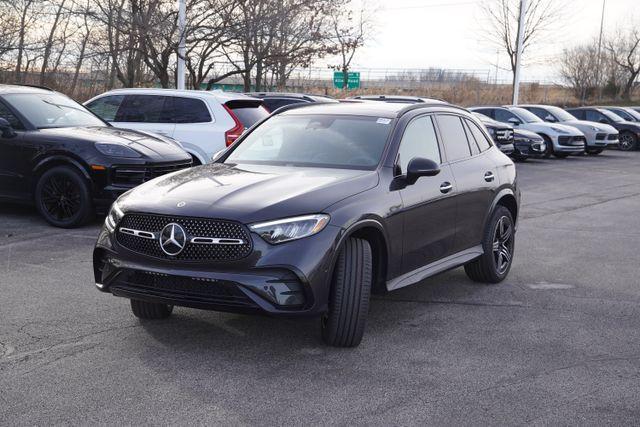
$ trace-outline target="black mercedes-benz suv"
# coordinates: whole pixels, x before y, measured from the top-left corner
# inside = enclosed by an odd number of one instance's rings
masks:
[[[363,335],[371,291],[393,290],[419,282],[434,274],[463,265],[468,276],[476,281],[497,283],[507,276],[513,259],[515,231],[520,197],[514,163],[497,148],[478,120],[466,110],[446,104],[348,103],[285,107],[248,131],[211,164],[173,173],[142,185],[117,199],[108,215],[94,251],[95,284],[100,290],[131,299],[132,312],[139,318],[154,319],[170,316],[174,305],[225,311],[291,316],[320,316],[323,341],[334,346],[356,346]]]
[[[191,158],[176,142],[162,136],[114,128],[104,122],[82,106],[62,94],[43,88],[24,86],[0,85],[0,199],[24,203],[33,203],[46,221],[57,227],[73,227],[81,225],[96,212],[105,213],[117,197],[135,186],[160,175],[191,166]]]

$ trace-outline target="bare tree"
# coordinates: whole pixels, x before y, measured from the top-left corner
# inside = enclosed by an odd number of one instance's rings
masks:
[[[373,11],[367,7],[367,3],[363,2],[361,8],[355,12],[350,7],[336,9],[332,17],[332,23],[333,35],[332,33],[333,46],[329,52],[337,55],[339,63],[330,67],[343,73],[344,85],[344,89],[347,90],[348,75],[351,65],[356,53],[365,43],[371,32],[373,21]]]
[[[580,101],[584,103],[597,87],[598,75],[597,71],[598,67],[598,56],[597,43],[590,43],[590,44],[579,46],[569,49],[565,49],[559,61],[560,67],[560,74],[572,89],[575,95]]]
[[[612,60],[620,69],[624,71],[625,80],[622,87],[621,94],[622,98],[626,100],[630,100],[634,89],[638,82],[638,77],[640,74],[640,30],[633,27],[626,30],[618,29],[616,36],[609,39],[606,44],[606,49],[610,54]]]
[[[520,24],[520,0],[487,0],[481,5],[490,26],[483,28],[482,35],[489,43],[507,54],[511,71],[515,82],[515,72],[517,60],[517,40]],[[525,26],[523,34],[523,53],[531,51],[533,46],[541,43],[555,33],[563,17],[564,5],[556,0],[529,0],[525,15]]]

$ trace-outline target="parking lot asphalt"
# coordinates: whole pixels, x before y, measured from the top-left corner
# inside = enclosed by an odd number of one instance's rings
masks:
[[[169,321],[142,322],[133,317],[126,300],[97,292],[93,287],[91,253],[100,222],[74,231],[49,228],[31,209],[1,205],[0,211],[0,424],[256,424],[491,425],[500,424],[568,425],[639,424],[640,412],[640,152],[609,151],[600,156],[528,161],[517,166],[523,198],[514,265],[506,282],[495,286],[471,283],[460,268],[373,300],[365,339],[357,349],[335,349],[321,345],[317,320],[286,320],[176,308]]]

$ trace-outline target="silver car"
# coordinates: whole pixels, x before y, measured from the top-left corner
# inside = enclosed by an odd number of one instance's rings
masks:
[[[566,111],[556,106],[540,105],[519,105],[531,112],[544,121],[551,123],[558,123],[574,127],[581,131],[585,135],[587,144],[585,150],[587,154],[595,155],[599,154],[609,145],[618,145],[619,133],[615,128],[607,124],[583,120],[578,119]]]

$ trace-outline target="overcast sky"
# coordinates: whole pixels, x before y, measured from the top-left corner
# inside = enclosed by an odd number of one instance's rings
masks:
[[[456,69],[479,69],[495,75],[496,49],[480,39],[484,17],[481,7],[482,0],[378,0],[379,10],[374,40],[356,57],[353,69],[362,68],[421,68],[438,67]],[[563,4],[567,4],[566,23],[560,30],[557,37],[539,46],[536,56],[548,58],[546,63],[528,65],[523,71],[523,80],[557,80],[557,68],[550,60],[560,54],[563,48],[586,42],[598,36],[603,0],[555,0]],[[605,32],[620,23],[628,22],[635,16],[635,22],[640,22],[640,0],[606,0]],[[510,73],[503,71],[499,74],[499,79],[510,79]],[[499,64],[507,66],[507,56],[501,56]]]

